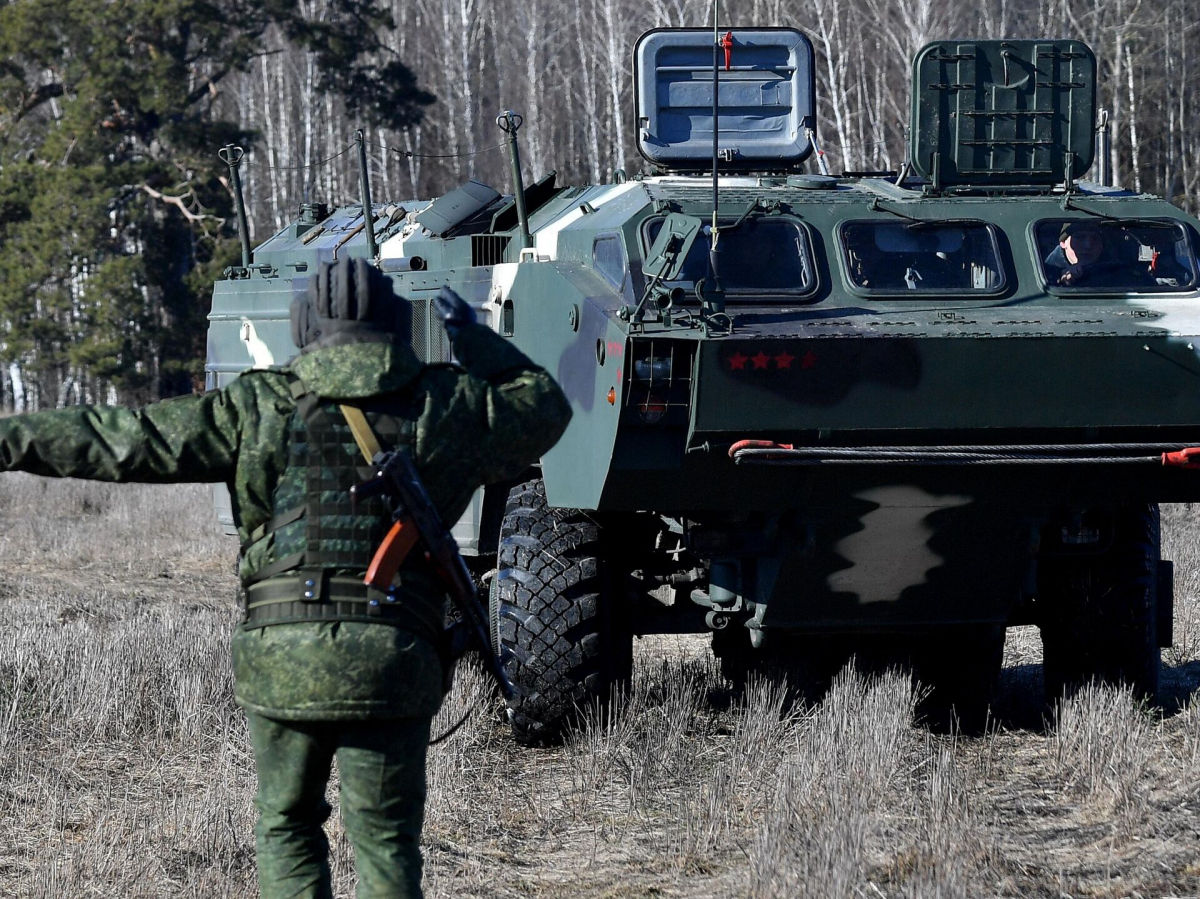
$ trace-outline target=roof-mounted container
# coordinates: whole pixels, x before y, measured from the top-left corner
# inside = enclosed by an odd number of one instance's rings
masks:
[[[784,171],[797,167],[811,152],[809,132],[815,128],[815,100],[812,45],[802,33],[792,28],[760,28],[723,31],[717,51],[718,141],[722,171]],[[634,53],[638,147],[644,157],[656,165],[675,171],[706,171],[712,168],[713,144],[714,32],[706,29],[654,29],[639,37]]]
[[[959,186],[1048,186],[1072,181],[1082,176],[1093,163],[1094,147],[1096,59],[1090,48],[1078,40],[948,41],[927,44],[914,58],[910,164],[936,188]]]

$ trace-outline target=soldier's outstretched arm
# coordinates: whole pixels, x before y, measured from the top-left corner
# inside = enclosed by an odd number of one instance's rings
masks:
[[[119,406],[79,406],[0,418],[0,469],[19,470],[47,476],[84,478],[111,481],[173,482],[214,482],[227,480],[233,470],[238,437],[237,410],[224,392],[165,400],[137,410]]]

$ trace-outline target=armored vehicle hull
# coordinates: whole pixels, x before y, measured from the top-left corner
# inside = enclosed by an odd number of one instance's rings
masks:
[[[474,181],[439,199],[370,207],[378,253],[364,235],[361,204],[277,233],[215,290],[209,353],[212,384],[251,364],[246,322],[280,362],[294,351],[285,332],[287,302],[319,260],[371,254],[412,304],[412,342],[424,359],[446,362],[448,349],[427,313],[432,294],[449,283],[491,324],[557,377],[576,410],[565,437],[526,478],[482,492],[455,532],[488,581],[494,643],[519,689],[511,707],[515,733],[523,741],[552,738],[577,705],[604,698],[629,672],[631,635],[672,631],[713,632],[714,649],[735,680],[763,661],[831,665],[868,645],[909,659],[964,722],[984,715],[1006,626],[1033,623],[1042,627],[1050,698],[1096,676],[1154,695],[1159,650],[1171,640],[1171,569],[1160,559],[1157,503],[1200,500],[1188,448],[1200,441],[1200,275],[1197,221],[1159,198],[1078,181],[1090,158],[1092,56],[1077,42],[954,43],[923,50],[915,65],[913,169],[903,173],[831,176],[801,173],[811,141],[779,150],[779,120],[811,135],[811,67],[805,38],[789,28],[733,33],[733,60],[749,59],[730,98],[718,76],[722,142],[767,122],[770,164],[753,147],[706,172],[694,144],[677,153],[646,124],[642,135],[662,173],[607,185],[559,187],[552,175],[509,196]],[[711,141],[715,117],[680,72],[712,47],[702,31],[659,31],[637,46],[640,98],[669,98],[672,113],[638,117]],[[1045,75],[1016,98],[983,89],[1003,52],[1015,67]],[[1090,267],[1061,256],[1085,229],[1102,242],[1108,258]],[[793,112],[746,108],[747,78]],[[987,126],[980,137],[947,132],[969,107]]]

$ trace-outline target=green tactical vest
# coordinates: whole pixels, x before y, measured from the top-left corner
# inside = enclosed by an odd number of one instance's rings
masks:
[[[375,470],[367,464],[338,403],[315,395],[297,378],[290,387],[297,404],[288,427],[287,463],[272,495],[272,518],[249,536],[246,546],[264,539],[273,541],[272,559],[244,586],[247,628],[299,621],[365,621],[401,625],[426,632],[428,636],[440,635],[443,625],[442,596],[425,562],[415,551],[405,563],[391,589],[382,592],[365,587],[364,573],[393,520],[386,498],[352,499],[349,488],[375,476]],[[419,400],[406,390],[357,403],[377,440],[384,449],[412,448],[415,438],[415,422],[420,412]]]

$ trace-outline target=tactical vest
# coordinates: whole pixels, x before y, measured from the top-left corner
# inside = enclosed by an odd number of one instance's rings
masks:
[[[374,476],[339,405],[312,392],[297,378],[290,387],[296,405],[288,429],[287,462],[272,496],[272,519],[249,535],[246,546],[268,537],[273,538],[273,559],[244,586],[247,628],[300,621],[365,621],[402,625],[436,639],[443,629],[442,596],[425,561],[414,552],[402,567],[393,587],[385,592],[367,588],[362,577],[392,521],[386,498],[352,499],[349,488]],[[358,404],[379,444],[386,449],[411,448],[415,441],[415,421],[420,412],[419,399],[407,391],[368,399]]]

